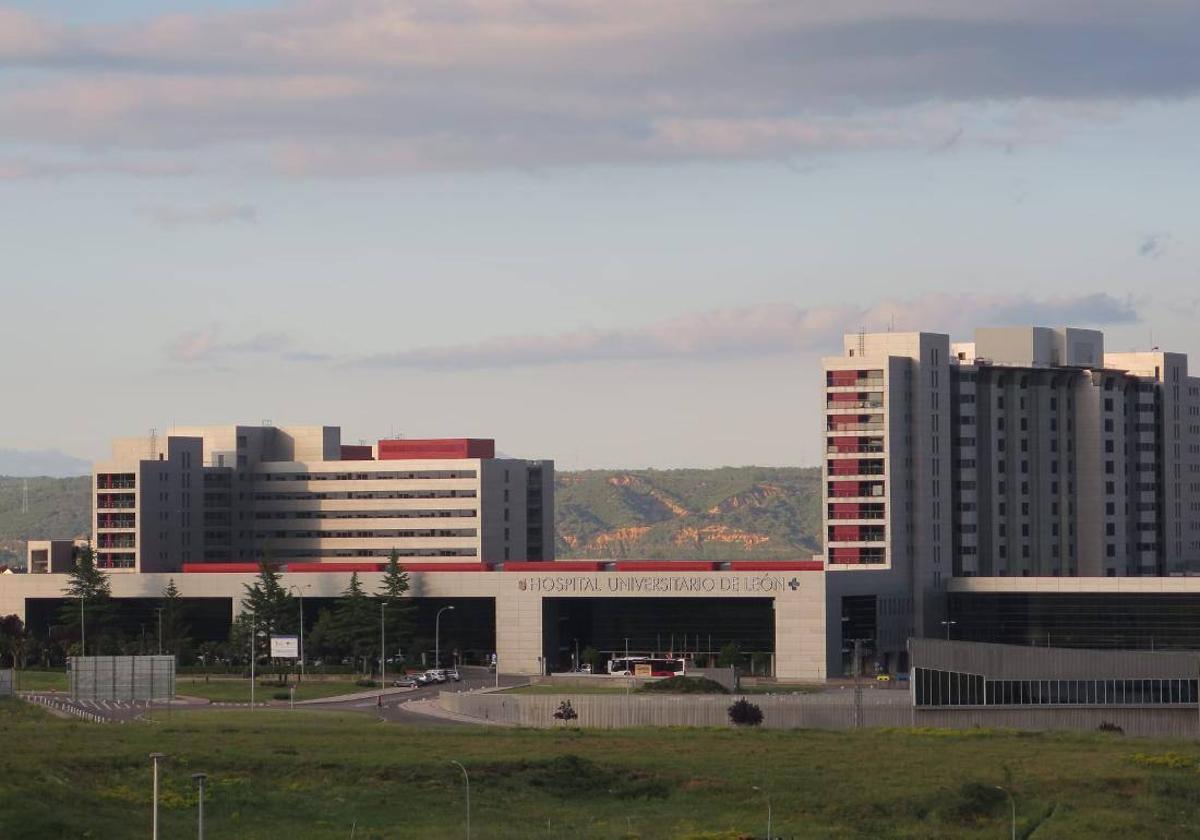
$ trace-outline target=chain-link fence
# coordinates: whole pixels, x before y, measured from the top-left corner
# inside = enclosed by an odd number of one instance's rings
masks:
[[[71,696],[77,700],[148,700],[172,698],[175,693],[175,657],[166,655],[149,656],[119,656],[69,657],[69,679]]]

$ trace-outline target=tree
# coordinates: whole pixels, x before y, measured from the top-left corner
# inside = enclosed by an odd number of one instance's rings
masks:
[[[363,659],[364,673],[370,672],[367,664],[376,647],[378,640],[378,629],[375,599],[367,596],[355,571],[352,576],[348,587],[341,594],[335,603],[331,618],[331,625],[327,631],[335,646],[356,659]]]
[[[189,646],[188,629],[186,621],[186,610],[178,589],[172,577],[164,590],[160,601],[161,617],[162,651],[171,653],[180,658],[185,648]]]
[[[259,575],[253,584],[245,584],[242,610],[231,628],[230,641],[236,656],[250,656],[249,635],[253,627],[255,659],[270,654],[270,636],[292,632],[297,628],[298,616],[292,603],[293,598],[281,585],[279,575],[265,559],[259,565]],[[276,662],[276,669],[282,678],[284,671],[281,662]]]
[[[86,638],[86,630],[90,627],[93,633],[92,649],[99,652],[106,625],[111,614],[111,588],[109,578],[96,564],[95,550],[89,544],[78,551],[76,564],[68,574],[68,581],[63,591],[64,597],[70,600],[61,608],[60,617],[63,624],[73,628],[82,641]],[[81,646],[81,656],[87,652]]]
[[[386,642],[390,649],[410,650],[414,608],[413,600],[404,596],[410,589],[409,576],[400,564],[396,549],[391,550],[378,597],[385,605]]]
[[[27,648],[30,640],[23,622],[16,614],[0,617],[0,655],[6,654],[11,657],[14,670],[20,670],[24,665]]]
[[[741,655],[740,646],[735,642],[731,641],[722,646],[719,651],[717,661],[718,667],[732,667],[736,666]]]

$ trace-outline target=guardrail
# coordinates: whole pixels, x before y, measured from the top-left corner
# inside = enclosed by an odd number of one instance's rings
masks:
[[[124,721],[117,721],[89,711],[68,702],[44,695],[36,694],[21,693],[19,696],[25,701],[41,705],[49,709],[64,713],[92,723],[104,724]]]

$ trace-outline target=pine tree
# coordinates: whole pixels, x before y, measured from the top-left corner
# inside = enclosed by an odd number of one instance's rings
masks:
[[[68,574],[68,581],[63,591],[64,598],[68,600],[60,610],[60,621],[83,640],[90,642],[92,651],[99,652],[107,623],[111,615],[111,586],[108,577],[96,564],[95,550],[89,544],[78,551],[76,563]],[[85,635],[88,630],[92,633],[90,639]],[[81,647],[81,655],[87,654]]]
[[[245,584],[242,610],[231,630],[230,641],[240,655],[249,656],[249,628],[253,627],[255,660],[270,655],[270,636],[295,632],[298,627],[298,614],[292,602],[293,598],[280,584],[280,576],[265,559],[259,565],[259,576],[253,584]],[[276,662],[276,669],[282,678],[284,671],[281,662]]]
[[[356,571],[351,577],[348,588],[342,592],[335,604],[332,616],[331,636],[337,646],[356,659],[362,659],[364,663],[364,673],[368,672],[367,661],[377,651],[378,633],[377,602],[364,591]]]
[[[408,650],[411,646],[411,641],[415,603],[404,595],[410,590],[409,576],[400,564],[397,551],[393,549],[390,554],[379,593],[379,597],[386,606],[385,611],[386,643],[389,650]]]
[[[178,589],[172,577],[163,592],[160,603],[161,615],[161,627],[163,651],[180,657],[190,642],[186,620],[186,610]]]
[[[11,657],[14,670],[20,671],[24,665],[26,650],[29,640],[26,628],[19,616],[13,614],[8,616],[0,617],[0,654],[7,654]]]

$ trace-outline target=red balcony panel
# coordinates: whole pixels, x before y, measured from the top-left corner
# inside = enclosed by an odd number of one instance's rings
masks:
[[[859,439],[855,437],[838,437],[830,439],[829,444],[836,452],[841,453],[843,452],[852,453],[857,451],[859,446]]]
[[[839,518],[843,519],[856,518],[859,516],[861,508],[860,503],[836,503],[831,506],[831,518]]]
[[[831,528],[833,541],[860,541],[860,528],[856,525],[836,525]]]
[[[843,460],[834,460],[830,462],[830,474],[835,475],[858,475],[860,461],[856,459],[845,459]]]
[[[844,387],[856,385],[859,377],[859,371],[855,370],[833,370],[828,372],[827,379],[828,386],[835,387]]]
[[[839,547],[830,549],[830,563],[839,564],[856,564],[860,563],[860,548]]]
[[[862,495],[860,482],[834,482],[831,486],[830,496],[835,498],[854,497],[858,497]]]
[[[868,395],[852,392],[835,392],[828,395],[828,401],[831,403],[854,403],[860,401],[865,401]]]

